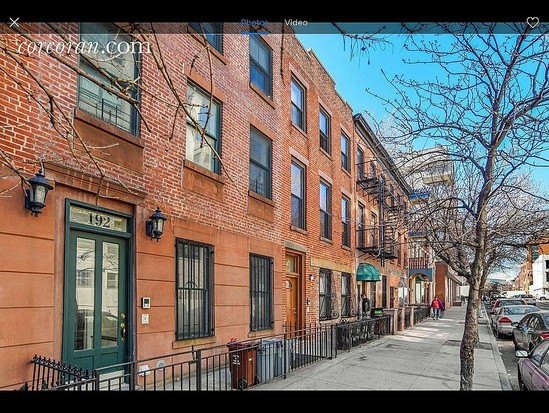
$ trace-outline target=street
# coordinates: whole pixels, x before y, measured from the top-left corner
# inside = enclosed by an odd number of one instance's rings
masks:
[[[512,385],[513,390],[519,390],[518,386],[517,377],[517,359],[514,353],[515,353],[512,337],[508,337],[510,338],[496,339],[498,344],[498,348]],[[541,309],[545,310],[549,309],[549,301],[538,301],[536,305]],[[489,308],[486,309],[489,311]]]

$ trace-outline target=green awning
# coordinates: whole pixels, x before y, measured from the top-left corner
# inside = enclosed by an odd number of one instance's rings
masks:
[[[374,282],[381,281],[380,271],[373,265],[366,263],[362,263],[358,265],[356,277],[357,281],[361,281]]]

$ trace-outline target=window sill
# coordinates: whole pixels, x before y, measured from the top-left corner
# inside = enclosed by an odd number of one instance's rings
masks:
[[[330,153],[329,153],[321,147],[319,147],[321,153],[322,153],[331,161],[333,161],[333,159]]]
[[[247,337],[250,338],[258,338],[268,336],[272,336],[274,332],[274,327],[272,328],[266,329],[253,331],[249,331]]]
[[[178,349],[192,346],[208,344],[213,344],[217,342],[216,336],[209,336],[211,337],[207,337],[192,339],[177,340],[172,342],[172,349]]]
[[[266,204],[272,207],[276,206],[275,205],[274,202],[270,199],[256,193],[251,190],[248,190],[248,196]]]
[[[90,114],[79,108],[74,108],[74,118],[82,121],[96,127],[109,133],[110,134],[115,136],[141,148],[145,148],[144,147],[139,136],[123,130]]]
[[[292,124],[293,129],[297,130],[299,133],[307,139],[308,139],[307,132],[297,125],[292,121],[290,119],[291,126]]]
[[[351,251],[352,251],[350,247],[345,245],[341,245],[341,248],[350,252]]]
[[[250,81],[249,85],[250,89],[251,89],[257,94],[268,104],[274,109],[276,108],[272,98],[272,96],[267,96],[265,93],[252,83]]]
[[[295,231],[305,235],[308,235],[308,231],[301,228],[291,225],[290,224],[290,229],[293,231]]]
[[[218,51],[215,47],[208,43],[209,45],[209,49],[212,55],[218,59],[222,64],[227,65],[227,60],[223,55],[222,53]],[[205,42],[204,38],[189,25],[188,26],[187,31],[191,36],[193,38],[199,42],[202,46],[205,46]]]
[[[205,168],[191,161],[186,159],[185,161],[184,159],[184,168],[186,168],[192,170],[217,182],[221,184],[225,184],[225,179],[220,175]]]
[[[333,244],[333,240],[320,236],[320,240],[327,243],[332,244]]]

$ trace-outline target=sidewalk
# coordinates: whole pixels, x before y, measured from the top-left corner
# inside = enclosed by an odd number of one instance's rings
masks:
[[[459,390],[460,366],[459,354],[465,316],[465,306],[456,306],[445,311],[444,318],[437,320],[429,319],[403,331],[354,348],[349,352],[339,352],[336,358],[319,362],[287,374],[287,379],[280,378],[254,388],[254,390]],[[475,350],[475,368],[473,386],[473,390],[512,390],[494,337],[484,312],[479,325],[480,340]]]

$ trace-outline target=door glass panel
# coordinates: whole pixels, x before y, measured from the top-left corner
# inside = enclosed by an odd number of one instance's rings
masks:
[[[119,275],[119,245],[115,243],[103,242],[102,279],[102,303],[101,326],[101,347],[110,347],[117,346],[118,320],[118,315],[119,311],[118,307],[119,287],[118,283]]]
[[[295,273],[297,272],[296,257],[294,256],[289,255],[287,256],[286,257],[286,271],[288,272]]]
[[[76,291],[75,298],[76,302],[75,341],[74,350],[83,350],[93,348],[94,306],[95,263],[95,254],[96,246],[94,240],[82,238],[77,238],[76,255]]]

